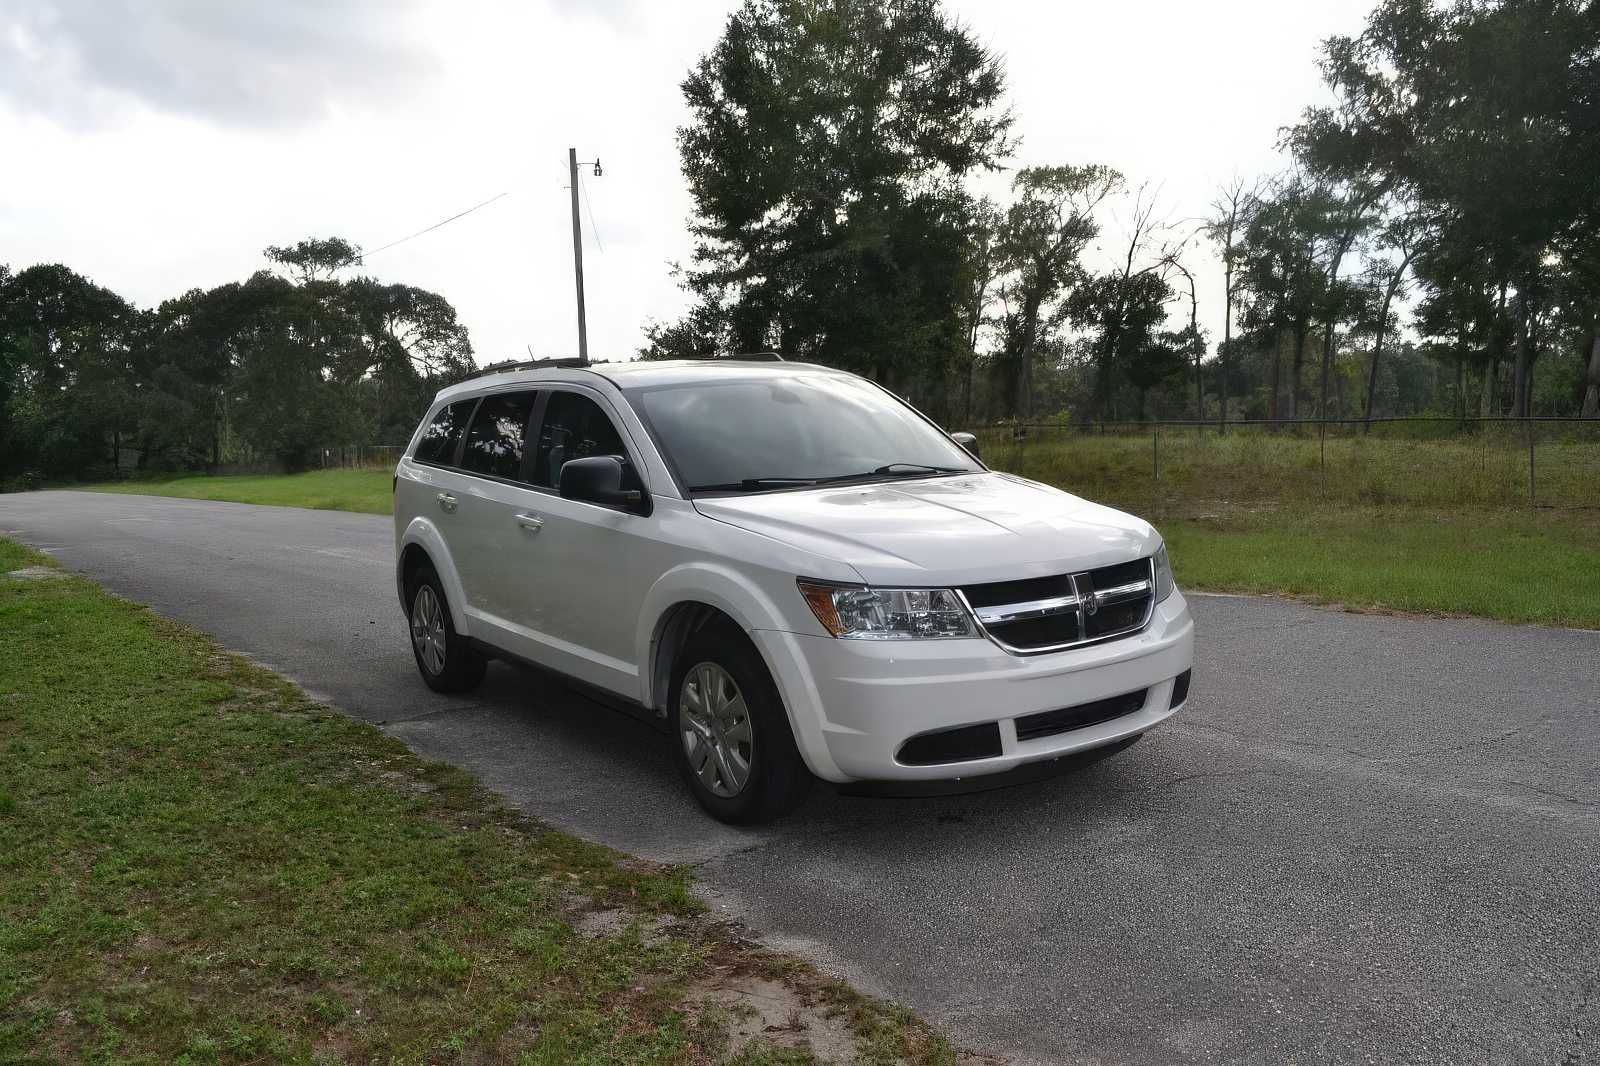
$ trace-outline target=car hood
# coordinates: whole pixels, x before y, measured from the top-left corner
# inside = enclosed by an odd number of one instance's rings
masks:
[[[1161,539],[1147,522],[1051,487],[1007,474],[981,472],[967,475],[697,499],[694,506],[706,516],[785,543],[795,549],[853,566],[870,585],[956,585],[1051,575],[1126,562],[1154,553]]]

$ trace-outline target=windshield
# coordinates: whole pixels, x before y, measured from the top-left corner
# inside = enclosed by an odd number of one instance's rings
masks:
[[[699,382],[630,391],[628,396],[689,491],[760,491],[842,480],[868,480],[968,472],[981,469],[974,459],[910,408],[868,381],[840,376],[806,373],[739,380]]]

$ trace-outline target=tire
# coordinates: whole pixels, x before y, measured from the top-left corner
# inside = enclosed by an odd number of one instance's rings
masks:
[[[466,640],[458,636],[454,628],[448,601],[436,572],[430,564],[424,563],[412,575],[407,585],[408,625],[414,657],[424,682],[433,690],[443,693],[463,693],[475,688],[484,680],[487,659],[471,648]]]
[[[805,798],[813,779],[800,754],[779,693],[758,651],[744,633],[730,623],[714,623],[692,635],[675,662],[671,680],[669,719],[674,760],[691,792],[707,812],[724,823],[748,825],[771,821],[793,811]]]

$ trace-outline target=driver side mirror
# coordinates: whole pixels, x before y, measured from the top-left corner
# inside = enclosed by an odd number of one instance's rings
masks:
[[[605,506],[621,507],[637,512],[643,511],[644,499],[641,490],[623,488],[624,464],[617,456],[603,455],[570,460],[561,465],[559,483],[559,493],[562,498],[573,499]]]
[[[950,434],[952,439],[976,459],[981,459],[979,448],[976,436],[969,432],[957,432]]]

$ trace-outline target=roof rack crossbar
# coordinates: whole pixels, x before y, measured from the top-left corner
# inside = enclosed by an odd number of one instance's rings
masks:
[[[589,365],[587,361],[580,358],[554,358],[517,361],[511,360],[485,366],[466,376],[463,380],[469,380],[492,374],[539,368],[566,368],[585,367]]]

